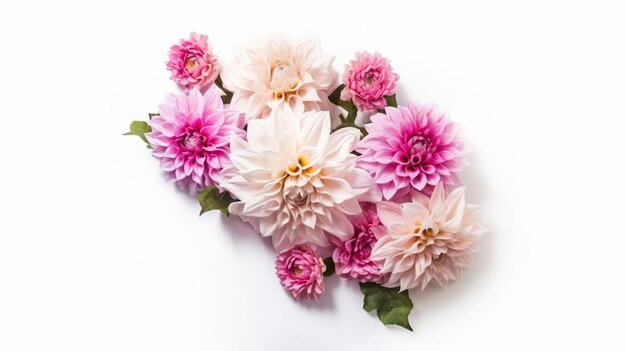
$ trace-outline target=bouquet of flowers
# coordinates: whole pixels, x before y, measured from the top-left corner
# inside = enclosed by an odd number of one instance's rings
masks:
[[[443,285],[458,278],[460,272],[471,264],[473,253],[477,251],[477,240],[485,230],[477,221],[477,207],[466,203],[459,173],[466,163],[459,127],[435,105],[424,105],[414,102],[398,107],[395,96],[399,78],[386,58],[377,53],[360,52],[347,64],[340,83],[339,73],[332,66],[335,57],[322,51],[316,39],[294,39],[277,35],[243,49],[233,62],[223,66],[214,53],[206,35],[192,34],[171,47],[166,67],[182,92],[168,95],[157,113],[149,114],[149,121],[133,121],[127,134],[139,136],[147,145],[170,181],[200,202],[202,213],[213,210],[233,215],[248,223],[263,237],[270,237],[278,254],[275,269],[280,284],[295,300],[316,299],[324,292],[324,280],[333,275],[358,282],[364,297],[363,309],[375,312],[384,324],[396,324],[412,331],[408,318],[413,305],[408,293],[412,289],[422,290],[430,284]]]

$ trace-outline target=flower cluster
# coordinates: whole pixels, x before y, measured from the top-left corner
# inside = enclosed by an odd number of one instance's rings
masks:
[[[406,291],[414,289],[422,290],[432,283],[441,286],[457,279],[463,269],[469,267],[484,229],[477,220],[478,208],[465,202],[465,189],[458,175],[466,163],[459,127],[434,105],[423,105],[414,101],[397,107],[396,91],[399,77],[393,70],[388,59],[377,53],[360,52],[345,67],[342,85],[333,66],[334,57],[322,50],[317,40],[274,36],[242,50],[231,63],[221,64],[212,52],[207,36],[193,33],[171,48],[167,68],[182,91],[176,95],[168,95],[156,114],[150,114],[150,121],[134,121],[128,134],[140,136],[148,145],[169,180],[176,182],[181,189],[198,198],[203,212],[216,209],[235,216],[248,223],[263,237],[269,238],[277,252],[276,273],[283,288],[295,299],[316,300],[324,293],[324,280],[333,275],[358,282],[365,297],[365,310],[376,310],[384,324],[396,324],[409,329],[408,314],[413,305]],[[357,125],[355,121],[360,112],[366,123]]]

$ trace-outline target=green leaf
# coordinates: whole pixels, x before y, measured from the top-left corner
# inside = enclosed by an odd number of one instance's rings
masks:
[[[369,312],[376,310],[378,316],[382,323],[386,325],[398,325],[413,332],[408,320],[408,316],[413,306],[407,290],[399,292],[399,288],[386,288],[374,283],[360,283],[361,290],[364,295],[364,300],[363,309]]]
[[[201,215],[206,212],[213,210],[219,210],[229,217],[228,207],[234,200],[230,197],[229,193],[225,191],[220,193],[218,189],[214,187],[207,187],[198,194],[198,200],[201,206],[200,216]]]
[[[323,260],[324,263],[326,267],[326,271],[323,274],[324,277],[328,277],[332,276],[335,272],[335,265],[333,260],[332,257],[327,257],[327,258]]]
[[[335,89],[329,96],[329,101],[334,104],[342,108],[347,112],[346,116],[340,114],[339,118],[341,123],[333,130],[335,131],[342,128],[348,127],[352,127],[360,130],[363,136],[367,136],[367,132],[364,127],[356,125],[355,121],[357,116],[358,110],[355,104],[351,101],[341,100],[340,96],[342,91],[345,86],[346,85],[342,84]]]
[[[215,84],[226,94],[221,97],[224,104],[228,104],[232,101],[233,93],[223,87],[223,82],[221,78],[221,75],[218,75],[215,81]]]
[[[398,108],[397,107],[396,94],[392,94],[394,95],[386,96],[385,97],[385,98],[387,106],[394,107]]]
[[[345,87],[345,84],[340,84],[329,96],[329,98],[330,102],[336,105],[339,105],[340,98],[341,92]]]
[[[135,135],[141,138],[145,143],[149,145],[149,143],[146,137],[145,138],[145,133],[147,133],[151,132],[151,128],[146,121],[133,121],[130,125],[130,131],[124,134],[125,135]]]

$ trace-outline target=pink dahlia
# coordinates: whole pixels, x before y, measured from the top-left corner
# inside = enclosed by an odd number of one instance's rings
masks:
[[[351,61],[345,66],[344,81],[345,87],[341,93],[341,99],[346,101],[351,99],[358,109],[365,112],[372,111],[386,107],[386,102],[384,97],[392,95],[396,92],[397,83],[399,76],[394,73],[388,59],[383,57],[378,53],[372,54],[365,52],[356,53],[356,59]]]
[[[462,143],[459,137],[458,127],[448,119],[447,115],[440,112],[435,105],[424,106],[414,103],[406,107],[386,108],[386,114],[375,114],[365,128],[369,134],[357,144],[356,151],[360,153],[359,166],[369,172],[382,190],[384,198],[388,200],[395,196],[399,198],[410,193],[412,189],[428,194],[432,192],[435,185],[442,181],[446,185],[458,184],[458,173],[464,164]]]
[[[218,186],[220,182],[220,173],[223,168],[230,164],[230,137],[232,133],[244,138],[245,134],[241,128],[244,118],[239,112],[224,108],[219,90],[215,87],[211,87],[203,96],[197,89],[190,90],[189,94],[182,93],[176,96],[171,94],[167,96],[165,103],[159,106],[159,115],[154,117],[150,122],[153,131],[145,135],[153,149],[153,156],[160,160],[161,166],[168,174],[168,179],[177,183],[181,189],[186,190],[192,195],[208,186],[214,185]]]
[[[194,87],[200,89],[204,88],[214,82],[218,74],[218,68],[217,57],[212,53],[212,49],[209,43],[206,35],[191,33],[190,39],[181,39],[180,44],[176,44],[171,47],[169,54],[169,59],[166,65],[167,69],[171,71],[171,79],[173,80],[187,92]]]
[[[284,252],[279,255],[276,260],[276,270],[282,286],[288,292],[297,300],[304,298],[312,300],[316,299],[324,292],[323,279],[323,272],[327,269],[321,257],[317,255],[315,251],[305,248],[297,247]]]
[[[355,279],[361,282],[382,282],[382,276],[379,271],[378,265],[370,260],[371,251],[377,240],[374,231],[382,229],[376,211],[376,207],[372,204],[362,204],[363,211],[361,215],[351,218],[355,233],[353,237],[337,246],[334,251],[332,256],[335,263],[336,271],[339,276],[350,279]]]

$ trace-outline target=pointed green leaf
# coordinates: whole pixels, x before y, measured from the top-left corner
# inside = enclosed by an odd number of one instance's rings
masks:
[[[145,138],[145,133],[147,133],[151,132],[151,128],[147,122],[143,121],[133,121],[130,125],[130,131],[124,134],[125,135],[135,135],[141,138],[145,143],[149,145],[149,143],[146,137]]]
[[[387,106],[394,107],[398,108],[397,107],[396,94],[392,94],[394,95],[386,96],[385,97],[385,98]]]
[[[324,273],[323,274],[324,277],[329,277],[335,274],[335,265],[333,260],[332,257],[328,257],[323,260],[323,261],[326,267],[326,269]]]
[[[218,189],[214,187],[207,187],[198,194],[198,200],[201,206],[200,216],[201,215],[206,212],[213,210],[219,210],[229,217],[228,207],[234,200],[230,197],[229,193],[225,191],[220,193]]]
[[[399,293],[399,288],[386,288],[374,283],[360,283],[361,290],[364,295],[364,300],[363,309],[369,312],[376,310],[379,319],[386,325],[397,325],[412,331],[413,330],[408,321],[408,316],[413,306],[413,304],[406,290]]]

